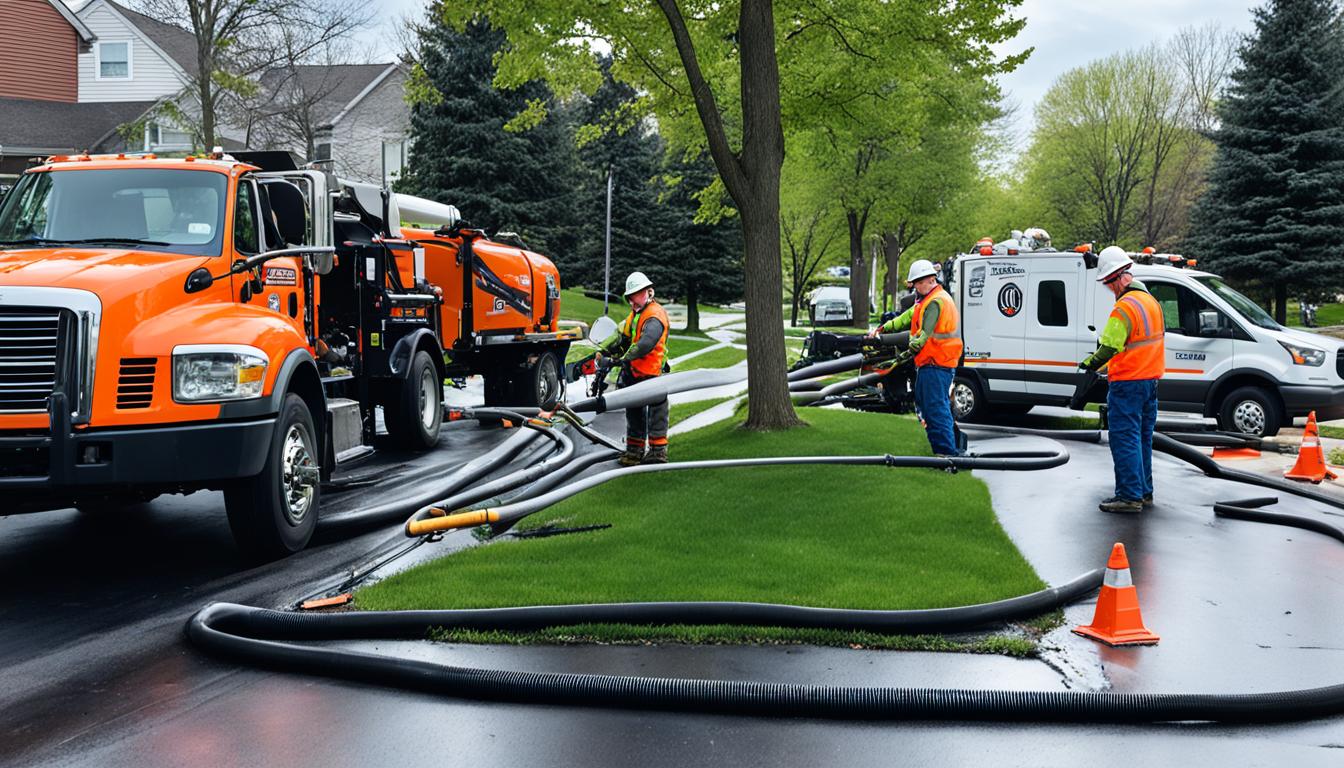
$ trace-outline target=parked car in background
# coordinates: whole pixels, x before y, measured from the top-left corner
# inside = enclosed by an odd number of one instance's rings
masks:
[[[851,268],[848,266],[831,266],[826,269],[826,273],[829,277],[838,278],[849,278],[851,275]]]
[[[853,320],[852,306],[849,295],[849,288],[844,286],[823,286],[814,290],[809,298],[809,313],[810,323],[815,326],[830,323],[851,324]]]

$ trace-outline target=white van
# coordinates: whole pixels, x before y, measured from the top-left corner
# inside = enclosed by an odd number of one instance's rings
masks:
[[[1166,372],[1158,387],[1160,408],[1216,417],[1222,430],[1273,436],[1283,424],[1314,410],[1319,420],[1344,418],[1344,341],[1279,326],[1262,308],[1212,274],[1196,270],[1184,257],[1166,254],[1130,254],[1136,263],[1133,273],[1161,303],[1165,317]],[[1038,404],[1066,405],[1084,375],[1075,366],[1096,348],[1098,336],[1114,305],[1114,295],[1096,279],[1095,253],[1051,250],[1017,252],[996,248],[993,253],[960,254],[949,263],[949,289],[961,311],[964,357],[953,386],[953,409],[958,418],[974,421],[995,411],[1021,413]],[[1104,387],[1091,392],[1093,400],[1104,397]]]

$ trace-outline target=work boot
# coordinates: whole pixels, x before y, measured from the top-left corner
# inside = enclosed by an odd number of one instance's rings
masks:
[[[1146,509],[1154,506],[1154,498],[1152,493],[1147,493],[1142,498],[1142,507]]]
[[[666,445],[661,445],[651,447],[643,459],[642,464],[664,464],[668,462],[668,450]]]
[[[639,465],[644,459],[644,450],[632,447],[627,447],[626,451],[619,457],[618,462],[622,467],[629,467]]]
[[[1142,501],[1125,499],[1118,497],[1112,497],[1105,500],[1099,504],[1100,511],[1111,513],[1138,513],[1142,511],[1143,505]]]

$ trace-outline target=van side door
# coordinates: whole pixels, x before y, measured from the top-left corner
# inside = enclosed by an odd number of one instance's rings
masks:
[[[1080,336],[1079,327],[1083,322],[1083,295],[1086,274],[1080,257],[1041,257],[1032,260],[1025,311],[1025,339],[1027,353],[1024,360],[1024,377],[1027,393],[1053,398],[1071,398],[1082,376],[1077,368],[1078,361],[1091,350],[1083,351],[1086,342]]]

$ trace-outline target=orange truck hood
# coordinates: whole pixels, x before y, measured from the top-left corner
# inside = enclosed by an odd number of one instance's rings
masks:
[[[208,266],[216,273],[226,272],[227,264],[225,259],[128,249],[60,247],[47,248],[0,250],[0,285],[76,288],[91,291],[99,296],[105,309],[132,296],[147,298],[149,294],[161,294],[165,299],[181,301],[186,276],[197,267]]]

